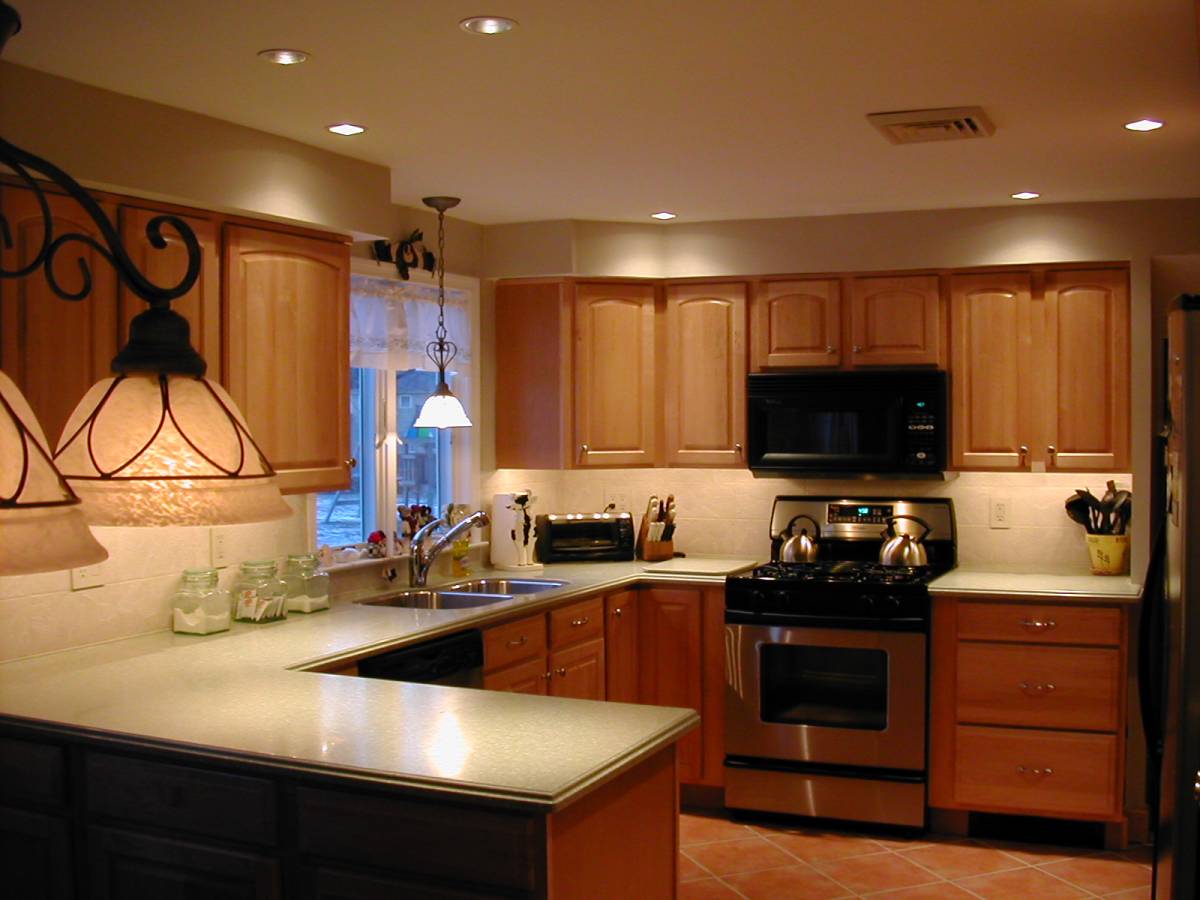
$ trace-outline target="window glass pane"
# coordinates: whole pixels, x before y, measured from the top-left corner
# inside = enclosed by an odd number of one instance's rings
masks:
[[[437,385],[437,372],[412,369],[396,373],[397,414],[397,431],[401,439],[397,452],[397,479],[396,502],[402,506],[423,505],[431,507],[437,514],[449,500],[450,429],[414,428],[413,423],[419,414],[422,404]],[[447,380],[453,391],[455,379],[454,373],[447,372]]]
[[[887,688],[888,678],[887,654],[883,650],[782,644],[773,644],[761,647],[762,719],[768,722],[882,731],[887,728],[888,714]]]
[[[359,462],[351,471],[351,484],[346,490],[317,493],[316,502],[317,545],[338,546],[362,542],[375,528],[375,405],[375,371],[370,369],[352,368],[350,375],[350,455]]]

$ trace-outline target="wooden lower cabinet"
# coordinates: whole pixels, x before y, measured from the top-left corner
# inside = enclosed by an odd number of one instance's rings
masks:
[[[605,661],[606,699],[618,702],[637,703],[640,699],[638,678],[639,604],[639,592],[634,589],[613,594],[605,598]]]
[[[112,828],[94,827],[88,830],[88,872],[91,896],[100,900],[161,900],[165,898],[203,897],[207,900],[271,900],[282,897],[280,864],[268,857],[176,839],[147,835]]]
[[[542,695],[547,694],[550,676],[545,655],[541,654],[533,658],[484,675],[483,689]]]
[[[68,821],[61,818],[30,811],[0,807],[0,868],[6,895],[12,897],[45,898],[49,900],[64,900],[74,896]]]
[[[1125,836],[1124,783],[1128,617],[1124,608],[1079,602],[1070,604],[1030,603],[1001,596],[961,598],[940,595],[934,599],[931,662],[931,723],[929,804],[936,811],[1008,813],[1106,822],[1106,841],[1120,846]]]
[[[569,900],[600,897],[673,897],[678,879],[678,794],[675,745],[667,746],[560,809],[497,806],[456,794],[452,798],[414,795],[411,790],[276,765],[212,759],[145,747],[134,751],[80,733],[57,733],[59,744],[46,743],[45,731],[5,721],[0,746],[16,750],[0,768],[0,857],[5,897],[57,900],[86,895],[91,900],[274,900],[285,897],[331,900],[510,898]],[[143,768],[148,774],[145,786],[124,784],[123,789],[141,795],[133,799],[90,801],[111,774]],[[265,804],[281,814],[240,826],[238,817]],[[226,831],[211,828],[210,809],[229,803]],[[45,762],[65,757],[61,784],[49,783]],[[207,785],[222,796],[205,801],[195,789]],[[81,797],[89,802],[63,805],[67,797]],[[27,781],[33,790],[11,790]]]
[[[551,652],[549,656],[550,692],[551,696],[598,700],[605,700],[605,650],[603,638],[574,645]]]

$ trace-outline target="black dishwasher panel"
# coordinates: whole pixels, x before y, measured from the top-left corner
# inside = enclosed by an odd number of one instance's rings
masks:
[[[358,664],[359,676],[388,680],[482,688],[483,647],[482,633],[477,629],[415,644],[361,660]]]

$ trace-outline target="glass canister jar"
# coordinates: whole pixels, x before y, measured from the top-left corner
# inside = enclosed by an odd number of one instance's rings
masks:
[[[260,623],[282,620],[287,617],[287,584],[277,576],[277,566],[273,560],[243,561],[240,575],[233,588],[233,618],[237,621]]]
[[[289,554],[285,567],[284,580],[288,585],[287,606],[289,611],[307,613],[329,608],[330,578],[327,572],[318,570],[318,560],[314,554]]]
[[[228,630],[230,626],[230,601],[228,592],[218,587],[218,574],[215,568],[184,569],[181,585],[172,598],[173,617],[171,626],[176,633],[207,634]]]

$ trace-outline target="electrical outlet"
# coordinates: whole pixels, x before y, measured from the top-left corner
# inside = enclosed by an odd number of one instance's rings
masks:
[[[215,568],[227,567],[231,562],[230,558],[232,539],[229,527],[217,526],[210,529],[210,565]]]
[[[1011,527],[1011,504],[1009,498],[994,498],[989,499],[989,527],[993,529],[1007,529]]]
[[[631,512],[630,497],[628,491],[622,490],[606,489],[604,499],[604,507],[606,508],[611,504],[616,512]]]
[[[75,568],[71,570],[71,590],[76,591],[103,586],[106,582],[103,563],[90,566]]]

